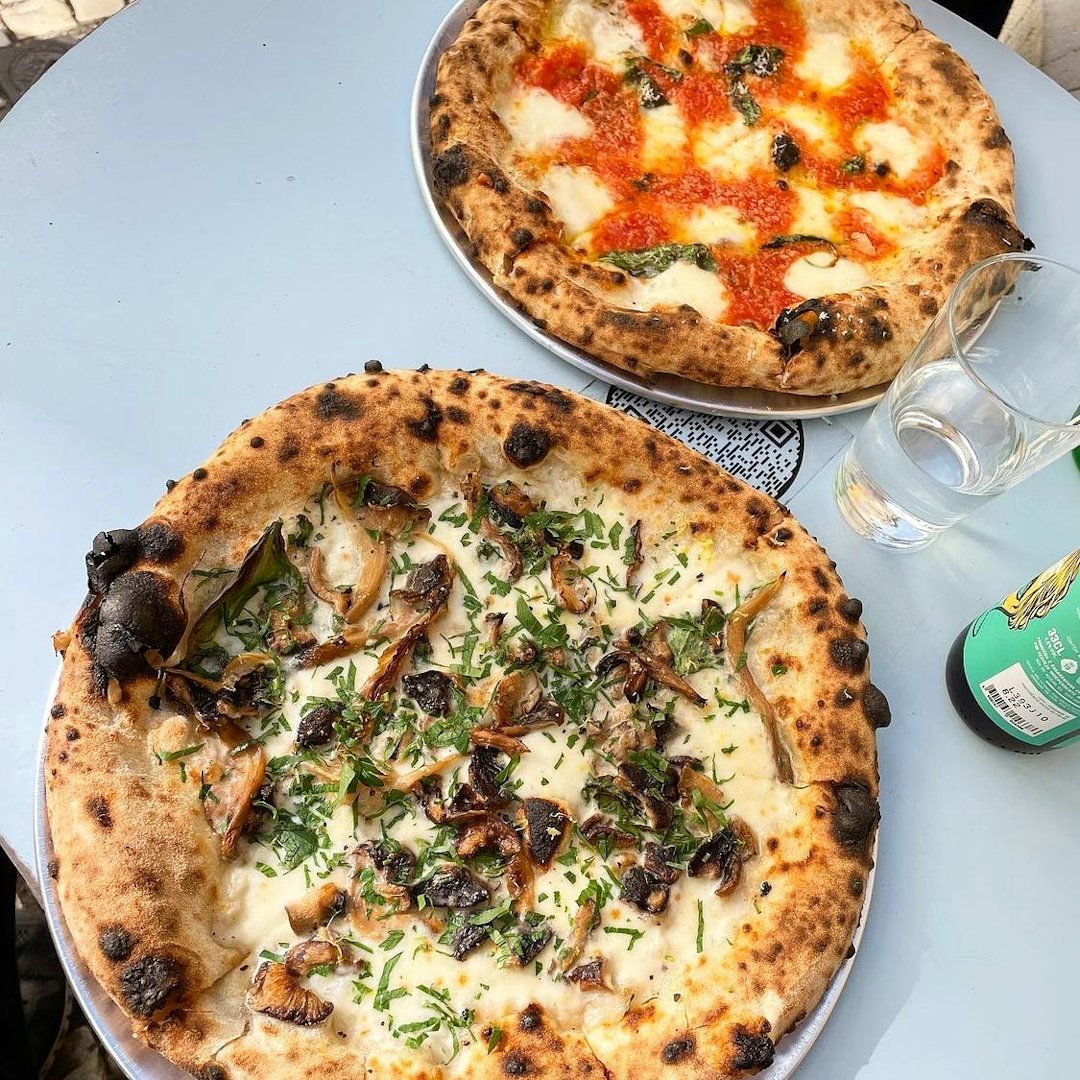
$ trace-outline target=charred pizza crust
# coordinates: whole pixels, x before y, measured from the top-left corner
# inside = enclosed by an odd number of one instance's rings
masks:
[[[768,331],[713,321],[686,304],[631,311],[618,296],[628,277],[620,270],[582,259],[562,243],[562,225],[549,203],[514,167],[510,136],[491,106],[517,59],[540,48],[551,0],[487,0],[441,59],[431,110],[432,173],[435,190],[468,236],[474,255],[533,323],[589,354],[646,378],[666,372],[711,384],[749,387],[820,396],[880,385],[893,377],[962,272],[982,258],[1031,246],[1015,225],[1013,151],[993,104],[971,68],[897,0],[801,0],[799,6],[811,30],[840,31],[855,25],[881,59],[882,71],[893,87],[897,118],[933,133],[947,153],[945,173],[934,192],[935,221],[909,237],[888,271],[891,281],[808,301],[783,311]]]
[[[465,467],[539,483],[568,469],[587,481],[632,494],[643,518],[678,505],[695,533],[715,538],[719,550],[750,559],[764,577],[786,572],[785,586],[755,630],[799,678],[765,685],[791,753],[797,810],[787,828],[761,840],[761,911],[741,925],[725,956],[704,955],[678,1006],[646,1001],[629,1010],[623,1023],[586,1038],[555,1023],[538,1005],[500,1021],[503,1037],[492,1053],[477,1045],[466,1072],[474,1076],[733,1077],[754,1073],[771,1059],[774,1043],[812,1008],[847,953],[861,908],[878,816],[875,729],[889,722],[888,705],[869,679],[860,603],[846,594],[829,558],[783,506],[735,479],[684,446],[605,406],[543,385],[463,372],[384,372],[374,363],[363,373],[305,390],[238,428],[206,463],[174,483],[140,527],[101,535],[88,562],[90,592],[69,631],[59,636],[64,662],[47,736],[47,807],[56,860],[52,868],[67,924],[90,971],[130,1018],[137,1036],[200,1078],[442,1075],[416,1057],[343,1046],[325,1026],[304,1027],[248,1012],[243,1001],[253,972],[238,969],[243,951],[224,944],[215,915],[223,903],[221,846],[190,794],[161,770],[151,748],[159,719],[155,671],[199,612],[186,585],[197,566],[237,565],[273,518],[323,484],[331,466],[357,474],[372,471],[422,501]]]

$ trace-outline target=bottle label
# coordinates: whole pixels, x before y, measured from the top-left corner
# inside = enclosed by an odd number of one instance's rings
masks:
[[[1076,551],[1040,575],[974,622],[964,643],[963,660],[965,674],[972,692],[988,717],[1012,737],[1036,747],[1080,737],[1080,551]]]

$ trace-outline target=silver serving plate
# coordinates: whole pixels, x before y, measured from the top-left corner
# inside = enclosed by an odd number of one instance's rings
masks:
[[[438,62],[445,49],[455,40],[467,20],[480,8],[484,0],[459,0],[443,21],[426,50],[413,92],[411,143],[413,162],[423,198],[438,231],[450,251],[479,291],[523,332],[563,360],[604,381],[671,405],[706,413],[751,417],[810,418],[838,414],[872,406],[884,395],[885,385],[834,395],[811,396],[756,389],[714,386],[677,376],[659,373],[646,379],[599,360],[540,328],[518,310],[510,296],[494,284],[488,270],[470,254],[470,243],[454,218],[435,195],[431,174],[430,119],[429,100],[435,89]]]
[[[35,852],[37,873],[45,915],[58,954],[78,1004],[101,1042],[130,1080],[190,1080],[190,1074],[181,1070],[134,1037],[130,1021],[94,978],[78,952],[61,910],[56,883],[48,871],[53,851],[47,815],[45,792],[45,728],[50,721],[49,712],[59,678],[58,670],[47,695],[35,791]],[[818,1004],[794,1032],[780,1041],[773,1064],[758,1075],[758,1080],[786,1080],[791,1077],[819,1035],[834,1007],[847,980],[852,962],[850,958],[844,961]],[[868,876],[860,918],[852,940],[853,949],[858,949],[871,902],[875,872],[873,867]],[[877,861],[877,842],[876,838],[872,857]]]

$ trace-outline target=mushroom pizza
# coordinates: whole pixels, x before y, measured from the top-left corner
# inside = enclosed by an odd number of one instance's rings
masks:
[[[544,385],[464,372],[386,372],[374,361],[363,373],[314,387],[241,425],[206,463],[173,484],[141,526],[99,533],[87,558],[89,594],[71,627],[55,637],[64,661],[47,737],[47,800],[59,900],[83,960],[149,1045],[204,1080],[279,1077],[738,1077],[769,1065],[776,1042],[812,1009],[848,952],[863,902],[878,816],[875,729],[889,723],[887,701],[869,680],[860,602],[846,594],[832,562],[787,509],[676,442],[607,407]]]

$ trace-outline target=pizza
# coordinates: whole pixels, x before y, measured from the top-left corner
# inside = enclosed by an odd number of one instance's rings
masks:
[[[769,1065],[776,1042],[812,1009],[848,952],[864,901],[878,817],[875,729],[889,722],[888,703],[870,681],[860,603],[846,594],[831,561],[788,510],[673,440],[612,409],[548,386],[456,371],[386,372],[374,361],[363,372],[312,388],[243,423],[203,465],[173,483],[143,524],[99,533],[86,559],[89,592],[71,627],[55,638],[64,660],[47,736],[46,786],[55,886],[80,956],[144,1041],[203,1080],[290,1077],[740,1077]]]
[[[440,59],[430,114],[432,184],[493,280],[537,326],[592,356],[646,378],[665,372],[706,383],[821,395],[872,387],[892,378],[963,270],[982,258],[1029,245],[1014,224],[1013,153],[993,105],[969,66],[894,0],[487,0]]]

